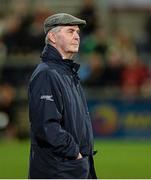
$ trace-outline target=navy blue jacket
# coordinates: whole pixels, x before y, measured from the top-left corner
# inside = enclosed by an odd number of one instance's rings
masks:
[[[46,45],[41,56],[42,62],[37,67],[31,76],[28,95],[29,95],[29,115],[31,127],[31,146],[30,159],[29,178],[87,178],[90,170],[89,160],[88,159],[93,153],[93,137],[92,128],[86,101],[77,73],[80,65],[75,63],[71,60],[63,60],[59,52],[55,48],[50,45]],[[80,152],[83,156],[83,159],[75,160]]]

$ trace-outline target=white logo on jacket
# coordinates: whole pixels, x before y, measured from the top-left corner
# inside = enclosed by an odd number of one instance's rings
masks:
[[[39,98],[42,99],[44,99],[50,101],[54,101],[53,96],[51,95],[43,95]]]

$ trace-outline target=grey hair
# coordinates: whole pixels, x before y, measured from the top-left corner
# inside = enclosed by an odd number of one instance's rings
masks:
[[[49,32],[54,32],[55,33],[60,31],[61,27],[62,26],[58,26],[54,28],[50,30],[49,30],[45,38],[45,44],[51,44],[51,42],[48,36]]]

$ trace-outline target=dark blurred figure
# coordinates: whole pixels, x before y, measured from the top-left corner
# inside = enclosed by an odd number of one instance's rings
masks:
[[[3,41],[7,48],[7,51],[8,55],[11,54],[23,53],[24,54],[32,52],[34,49],[35,51],[35,47],[37,47],[37,40],[34,44],[33,42],[37,39],[36,38],[32,36],[31,32],[31,28],[34,18],[34,16],[29,14],[26,16],[21,18],[16,15],[14,17],[10,17],[10,19],[8,19],[9,27],[7,27],[7,33],[6,31],[3,37]],[[40,39],[39,40],[40,42]],[[38,44],[39,46],[39,43]]]
[[[21,25],[21,19],[16,15],[11,15],[11,16],[9,15],[6,19],[6,21],[5,32],[3,33],[2,40],[5,45],[7,49],[7,54],[10,54],[18,51],[19,46],[21,38],[19,33]],[[25,36],[27,35],[25,34],[24,34]],[[27,38],[28,40],[28,37]]]
[[[83,27],[82,34],[82,36],[85,36],[90,34],[94,32],[97,27],[98,23],[98,19],[99,21],[97,14],[96,6],[95,5],[95,1],[93,0],[83,0],[83,5],[78,15],[81,19],[85,19],[87,23],[87,25],[84,29]]]
[[[44,45],[45,45],[43,40],[45,37],[45,36],[43,32],[43,27],[42,25],[45,18],[52,14],[52,12],[51,12],[46,9],[40,8],[42,9],[38,9],[35,14],[34,14],[32,23],[30,27],[30,33],[29,31],[30,41],[30,46],[32,47],[32,51],[41,51],[43,49]]]
[[[94,52],[90,54],[89,57],[88,61],[89,69],[89,74],[85,80],[83,82],[84,85],[89,86],[100,86],[102,85],[101,80],[103,65],[103,63],[102,58],[98,52]]]
[[[106,53],[108,54],[101,53],[101,51],[96,48],[96,49],[93,53],[89,54],[89,61],[90,71],[89,75],[85,81],[84,80],[85,85],[90,86],[109,87],[120,87],[120,84],[121,74],[123,70],[123,66],[122,55],[119,49],[115,48],[109,48],[107,52]],[[107,55],[105,59],[103,55]]]
[[[3,43],[6,45],[8,54],[23,53],[21,54],[31,53],[35,51],[41,51],[44,46],[44,42],[42,40],[44,37],[43,28],[42,30],[42,25],[41,25],[43,21],[48,14],[48,11],[43,11],[43,9],[38,11],[34,14],[31,14],[29,13],[23,16],[15,15],[7,18],[7,26],[2,39]]]
[[[114,48],[110,48],[108,51],[106,58],[106,62],[107,61],[105,66],[104,69],[102,76],[102,82],[101,82],[103,86],[108,87],[120,87],[120,81],[122,72],[124,67],[122,57],[122,55],[119,49]]]
[[[109,43],[106,55],[106,62],[103,75],[102,78],[102,82],[103,86],[108,87],[113,87],[120,88],[121,86],[121,77],[123,73],[123,69],[124,70],[127,63],[131,57],[133,53],[131,52],[135,52],[135,48],[133,43],[130,37],[124,32],[119,29],[113,32],[110,40]]]
[[[146,23],[144,27],[144,37],[141,37],[143,38],[137,40],[136,44],[138,52],[140,55],[149,54],[151,54],[151,15],[149,15],[147,19]]]
[[[90,86],[110,87],[120,87],[120,84],[121,74],[123,70],[123,66],[122,55],[119,49],[114,48],[110,48],[107,52],[106,56],[106,60],[104,57],[105,54],[100,51],[100,50],[96,48],[94,51],[89,54],[89,62],[88,60],[89,68],[89,75],[85,81],[84,82],[85,85]]]

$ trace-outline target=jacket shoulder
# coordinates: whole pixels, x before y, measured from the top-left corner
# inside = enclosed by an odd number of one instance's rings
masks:
[[[59,75],[59,69],[54,65],[53,64],[50,66],[45,63],[41,62],[43,63],[38,64],[36,68],[32,74],[30,80],[31,82],[33,80],[40,75],[46,74],[50,76],[50,77],[54,77]]]

